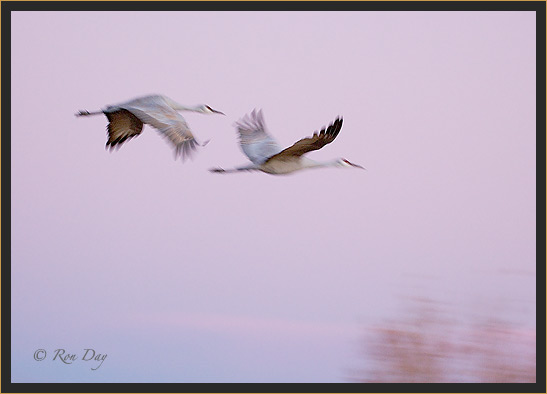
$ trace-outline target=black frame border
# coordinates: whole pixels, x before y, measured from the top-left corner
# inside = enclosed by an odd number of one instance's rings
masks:
[[[542,1],[281,1],[68,1],[1,1],[1,53],[2,57],[1,78],[1,129],[1,183],[2,189],[1,210],[2,242],[1,255],[2,293],[1,310],[3,321],[1,336],[2,350],[1,392],[22,393],[111,392],[158,393],[182,392],[195,393],[247,393],[252,392],[275,393],[287,392],[318,393],[349,393],[372,392],[378,393],[411,392],[427,393],[440,392],[454,393],[465,392],[546,393],[545,338],[546,328],[545,324],[546,230],[546,3]],[[11,15],[12,11],[536,11],[536,186],[536,260],[536,312],[540,312],[540,319],[536,319],[536,333],[543,334],[536,337],[536,383],[475,383],[455,384],[441,383],[419,384],[359,383],[32,383],[11,383],[11,146]]]

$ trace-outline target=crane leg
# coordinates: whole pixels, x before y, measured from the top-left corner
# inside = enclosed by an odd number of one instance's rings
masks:
[[[230,169],[225,170],[225,169],[219,167],[215,168],[209,169],[210,172],[219,173],[231,173],[245,171],[258,171],[259,169],[256,165],[252,164],[252,165],[238,167]]]
[[[74,115],[77,116],[87,116],[101,114],[104,112],[102,111],[100,111],[90,112],[86,110],[80,110],[79,112]]]

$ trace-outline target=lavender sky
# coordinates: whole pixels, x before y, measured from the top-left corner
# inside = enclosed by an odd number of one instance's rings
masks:
[[[13,12],[12,24],[12,381],[20,382],[346,382],[347,371],[363,360],[359,344],[368,327],[399,314],[406,298],[421,297],[435,301],[456,321],[502,320],[525,332],[535,331],[535,14],[531,12]],[[161,93],[187,106],[205,102],[228,116],[185,115],[199,140],[212,139],[191,162],[174,161],[171,147],[149,127],[115,153],[104,151],[106,117],[75,118],[78,109],[92,110],[149,93]],[[207,168],[245,164],[247,160],[238,147],[233,122],[253,109],[262,107],[270,132],[286,147],[342,115],[345,123],[335,142],[308,156],[325,161],[341,156],[368,169],[317,169],[280,177],[259,173],[224,175],[208,173]],[[51,358],[60,347],[80,358],[68,366]],[[81,361],[86,347],[108,356],[102,364]],[[39,348],[48,352],[40,363],[33,356]]]

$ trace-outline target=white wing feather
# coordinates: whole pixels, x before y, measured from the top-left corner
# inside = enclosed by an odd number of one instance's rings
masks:
[[[259,165],[265,162],[267,159],[283,150],[283,148],[267,133],[263,116],[262,111],[253,110],[250,115],[246,115],[238,121],[235,125],[239,134],[240,140],[240,145],[243,151],[253,163]]]

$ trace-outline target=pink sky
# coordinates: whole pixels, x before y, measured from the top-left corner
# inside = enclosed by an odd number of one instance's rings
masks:
[[[340,382],[359,359],[358,345],[365,328],[397,315],[409,296],[427,297],[444,306],[456,321],[502,319],[526,331],[535,327],[535,221],[535,13],[529,12],[15,12],[12,21],[12,380],[18,382],[125,381],[230,382]],[[174,162],[172,149],[149,127],[114,154],[104,151],[106,117],[74,118],[79,109],[93,110],[149,93],[162,93],[187,106],[205,102],[228,116],[185,115],[199,140],[212,139],[189,163]],[[324,161],[341,156],[369,170],[320,169],[277,178],[263,173],[211,174],[207,169],[248,163],[237,144],[233,122],[254,108],[262,108],[270,131],[285,147],[343,115],[345,124],[334,142],[309,157]],[[60,346],[77,353],[88,346],[109,354],[100,369],[91,372],[87,365],[33,360],[35,349],[54,350]]]

